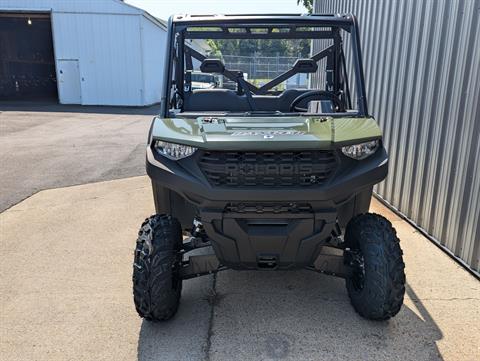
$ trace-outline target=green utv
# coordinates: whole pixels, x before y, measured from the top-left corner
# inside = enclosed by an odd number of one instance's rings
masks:
[[[134,258],[133,277],[134,302],[138,313],[147,320],[157,321],[170,319],[177,312],[183,280],[224,270],[292,270],[305,269],[344,278],[352,305],[361,316],[375,320],[385,320],[397,314],[403,302],[405,287],[404,265],[399,240],[390,222],[379,215],[368,213],[373,186],[387,176],[388,156],[382,143],[382,134],[377,123],[368,113],[357,22],[353,15],[178,15],[170,18],[161,111],[153,120],[148,138],[146,168],[152,183],[156,214],[145,220],[139,232]],[[216,81],[210,87],[192,87],[192,75],[200,72],[215,76]],[[214,253],[200,252],[188,253],[201,247],[212,247]]]

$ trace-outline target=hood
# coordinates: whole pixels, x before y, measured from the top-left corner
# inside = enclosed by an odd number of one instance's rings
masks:
[[[374,118],[360,118],[346,117],[342,118],[322,117],[304,117],[300,116],[288,117],[273,116],[271,117],[200,117],[195,119],[179,118],[155,118],[152,133],[153,139],[189,145],[200,148],[215,150],[264,150],[323,149],[329,149],[348,144],[353,144],[368,140],[381,138],[381,132]]]

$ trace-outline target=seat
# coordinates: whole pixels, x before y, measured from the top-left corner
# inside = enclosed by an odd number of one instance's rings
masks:
[[[251,110],[249,106],[245,95],[238,95],[236,91],[227,89],[197,89],[185,94],[183,109],[185,111],[224,111],[239,112]],[[287,89],[279,95],[252,95],[257,111],[271,111],[290,112],[290,105],[294,99],[305,92],[307,90]]]

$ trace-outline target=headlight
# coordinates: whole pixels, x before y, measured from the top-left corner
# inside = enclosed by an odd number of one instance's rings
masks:
[[[177,160],[191,156],[198,149],[187,145],[177,144],[161,141],[156,141],[154,146],[158,153],[168,158],[173,160]]]
[[[354,145],[350,145],[348,146],[342,147],[343,154],[349,157],[357,160],[361,160],[366,158],[376,152],[379,146],[379,140],[374,140],[376,141],[371,141]]]

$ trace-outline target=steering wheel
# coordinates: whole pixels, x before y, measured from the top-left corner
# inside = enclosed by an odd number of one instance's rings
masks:
[[[333,93],[328,91],[322,90],[313,90],[304,93],[295,98],[290,105],[290,112],[308,112],[308,102],[315,100],[330,100],[334,104],[334,108],[336,111],[340,110],[344,110],[343,105],[339,98]],[[305,107],[300,107],[301,104]]]

